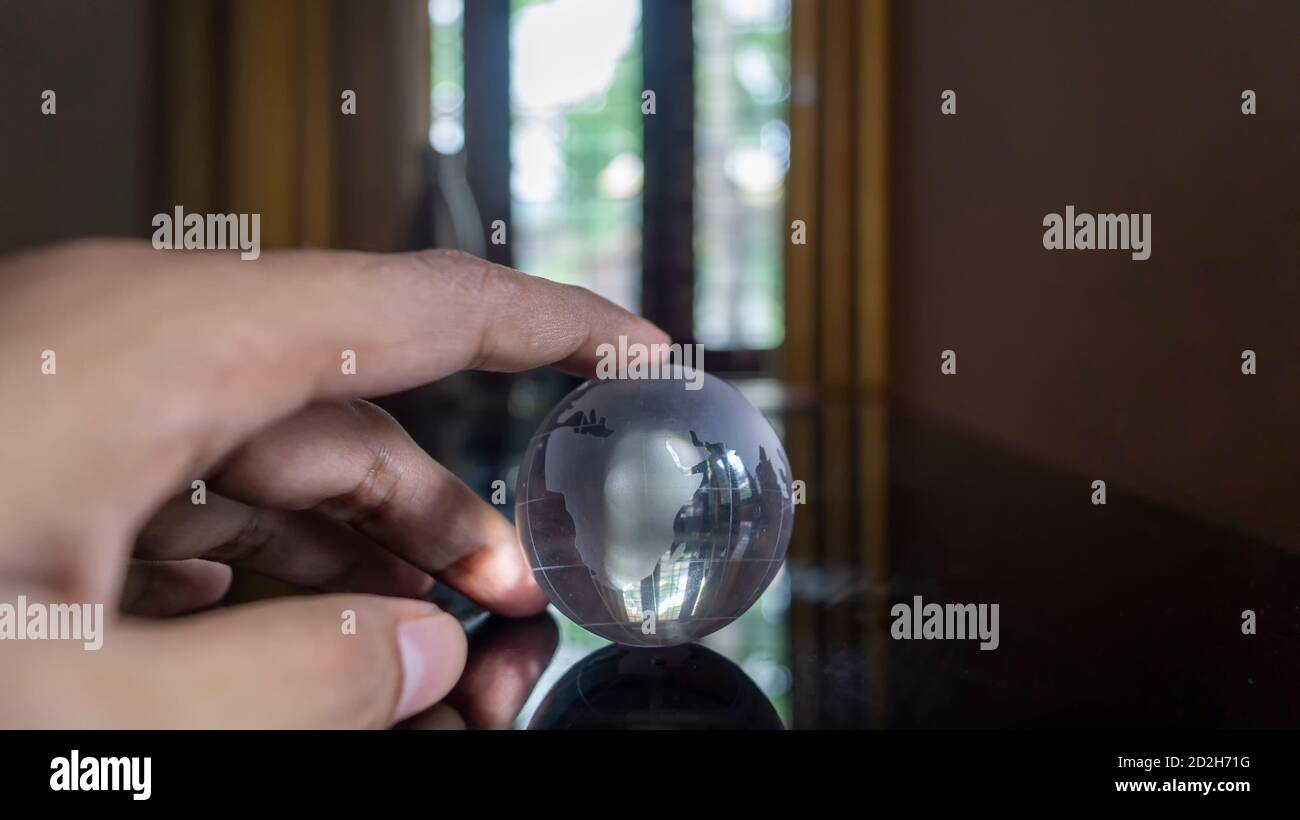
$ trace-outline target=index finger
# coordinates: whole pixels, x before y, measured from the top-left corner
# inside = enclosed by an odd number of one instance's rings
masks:
[[[516,372],[553,364],[578,375],[592,376],[601,344],[644,343],[648,348],[668,342],[667,334],[647,321],[584,288],[559,284],[455,251],[426,251],[392,255],[316,252],[270,253],[265,271],[249,282],[245,265],[233,254],[220,256],[214,276],[223,276],[236,265],[256,314],[223,316],[220,321],[241,324],[241,333],[254,333],[259,349],[275,351],[272,357],[254,357],[255,368],[243,367],[219,386],[223,395],[242,381],[249,386],[235,394],[263,404],[262,423],[321,399],[347,399],[385,395],[425,384],[464,369]]]
[[[514,372],[554,364],[579,375],[592,375],[599,345],[625,337],[628,344],[667,344],[668,335],[647,321],[588,290],[536,277],[459,252],[438,250],[389,255],[297,251],[267,254],[265,268],[255,280],[245,275],[240,285],[257,304],[258,317],[244,316],[237,321],[256,321],[270,333],[270,343],[278,350],[279,366],[292,365],[310,391],[306,399],[369,397],[411,388],[464,369]],[[234,254],[217,256],[211,275],[247,272]],[[355,373],[341,366],[342,351],[356,353]]]
[[[579,375],[592,373],[601,343],[666,344],[668,336],[652,324],[588,290],[535,277],[459,252],[437,250],[398,254],[321,251],[278,251],[246,263],[237,253],[153,250],[143,242],[83,242],[48,253],[36,276],[22,277],[23,258],[15,282],[46,278],[48,287],[18,294],[6,337],[41,336],[74,358],[92,358],[98,366],[78,370],[131,386],[130,395],[140,397],[139,384],[163,385],[202,421],[218,416],[222,430],[242,436],[315,400],[372,397],[412,388],[464,369],[518,371],[554,364]],[[95,383],[96,403],[123,398]],[[64,317],[57,334],[47,327],[49,316]]]
[[[41,412],[0,408],[0,421],[24,433],[33,452],[44,452],[49,470],[1,489],[29,527],[54,522],[61,532],[24,532],[21,537],[56,545],[79,542],[92,533],[97,544],[121,526],[137,529],[154,505],[202,475],[252,433],[316,400],[384,395],[417,386],[465,368],[516,371],[554,363],[581,374],[594,368],[598,345],[626,336],[629,343],[658,344],[668,339],[657,327],[586,290],[545,281],[456,252],[432,251],[393,255],[319,251],[277,251],[246,262],[236,253],[155,250],[138,242],[90,241],[15,257],[6,264],[5,321],[0,330],[0,373]],[[92,578],[112,577],[107,567],[64,562],[63,549],[51,548],[28,557],[60,573],[73,572],[59,586],[80,589]],[[87,514],[71,522],[54,501],[70,493],[96,501]],[[58,350],[59,376],[47,379],[33,366],[43,348]]]

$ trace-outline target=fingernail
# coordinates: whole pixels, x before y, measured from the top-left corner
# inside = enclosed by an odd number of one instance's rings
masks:
[[[466,652],[466,638],[457,620],[444,612],[433,615],[403,622],[398,625],[398,643],[403,676],[402,688],[394,720],[400,721],[420,712],[442,699],[452,688],[463,670]]]

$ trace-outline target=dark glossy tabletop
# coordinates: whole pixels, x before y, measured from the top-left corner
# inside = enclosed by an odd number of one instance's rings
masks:
[[[809,482],[807,502],[796,511],[796,539],[785,569],[747,614],[695,646],[635,651],[611,645],[554,613],[532,621],[507,621],[460,610],[472,634],[469,673],[452,700],[468,725],[512,725],[517,728],[614,727],[894,728],[1039,727],[1300,727],[1300,555],[1113,490],[1103,507],[1089,503],[1089,478],[1051,468],[992,444],[902,413],[888,412],[883,440],[887,453],[884,487],[868,494],[826,481]],[[907,640],[891,638],[891,607],[917,599],[925,603],[999,604],[998,646],[983,651],[978,640]],[[1256,634],[1243,634],[1243,611],[1255,612]],[[865,504],[884,505],[884,517],[861,515]],[[801,526],[816,533],[800,541]]]

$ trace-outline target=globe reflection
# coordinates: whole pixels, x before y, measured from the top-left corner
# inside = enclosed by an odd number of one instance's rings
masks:
[[[698,644],[655,649],[612,645],[593,652],[571,668],[542,699],[527,728],[534,729],[780,729],[785,728],[770,700],[734,662]]]

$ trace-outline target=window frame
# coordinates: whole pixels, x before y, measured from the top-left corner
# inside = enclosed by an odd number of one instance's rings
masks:
[[[644,178],[642,197],[641,313],[667,331],[677,343],[694,344],[696,264],[695,253],[695,50],[693,0],[642,0],[642,88],[655,91],[656,113],[642,118]],[[467,178],[479,207],[484,236],[491,236],[491,223],[499,218],[511,225],[511,191],[510,36],[511,0],[474,0],[464,4],[465,149]],[[783,344],[771,349],[705,350],[709,371],[743,375],[774,374],[782,363]],[[500,264],[513,265],[512,245],[487,244],[487,258]]]

